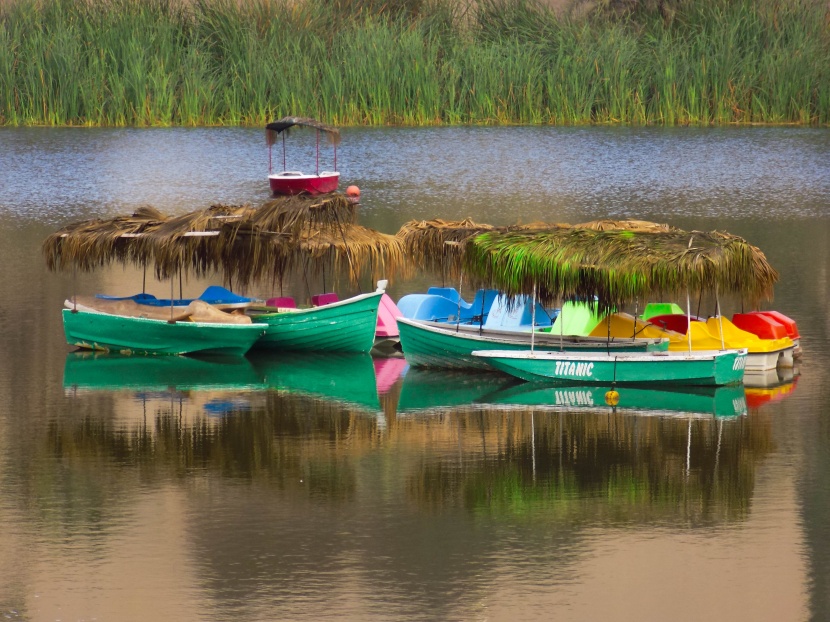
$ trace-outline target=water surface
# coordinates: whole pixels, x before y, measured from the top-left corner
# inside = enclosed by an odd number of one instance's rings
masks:
[[[343,182],[362,188],[360,223],[392,233],[409,218],[471,218],[496,224],[544,220],[576,223],[603,217],[652,219],[690,229],[727,229],[760,246],[781,275],[773,307],[797,320],[806,352],[797,376],[731,393],[668,396],[655,408],[655,395],[615,411],[583,392],[534,396],[498,374],[458,375],[409,370],[402,360],[364,357],[250,357],[235,361],[123,361],[71,354],[63,339],[59,308],[72,291],[131,293],[141,288],[142,273],[118,267],[87,275],[49,274],[39,244],[54,229],[74,220],[123,214],[145,204],[173,214],[213,205],[267,201],[268,154],[262,131],[243,129],[0,129],[0,449],[0,610],[8,619],[355,620],[659,619],[818,620],[830,619],[830,458],[828,277],[830,237],[830,133],[818,128],[517,128],[345,129],[337,156]],[[313,134],[294,133],[289,144],[289,169],[313,166]],[[435,277],[423,276],[390,284],[394,298],[425,286]],[[185,281],[185,295],[199,293],[205,282]],[[167,296],[170,285],[150,282],[147,290]]]

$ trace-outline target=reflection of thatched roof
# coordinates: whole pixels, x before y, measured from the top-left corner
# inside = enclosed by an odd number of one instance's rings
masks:
[[[276,141],[276,137],[283,132],[287,133],[293,127],[310,127],[322,132],[328,137],[329,141],[337,145],[340,139],[339,131],[336,127],[330,126],[311,118],[305,117],[292,117],[288,116],[266,125],[266,138],[268,145],[272,145]]]
[[[503,290],[508,294],[531,293],[535,284],[540,301],[551,304],[563,298],[599,299],[599,308],[620,307],[626,302],[658,293],[684,293],[688,290],[738,294],[752,301],[770,297],[778,275],[760,250],[739,237],[719,232],[682,232],[647,233],[622,230],[598,231],[581,227],[540,232],[485,233],[469,241],[465,250],[465,268],[475,279]]]

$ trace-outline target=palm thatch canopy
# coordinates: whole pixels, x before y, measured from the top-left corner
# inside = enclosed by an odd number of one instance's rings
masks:
[[[442,219],[422,220],[413,220],[406,222],[395,236],[401,241],[405,254],[413,266],[418,269],[445,273],[449,276],[457,276],[461,269],[464,249],[467,241],[483,232],[525,231],[566,227],[570,225],[545,223],[532,223],[527,225],[495,226],[483,223],[478,223],[468,218],[460,221],[447,221]]]
[[[153,266],[158,278],[168,278],[183,271],[202,276],[214,272],[223,273],[226,282],[244,285],[267,276],[281,278],[291,266],[297,265],[296,254],[305,252],[312,263],[322,254],[319,247],[311,252],[307,239],[330,240],[333,247],[326,261],[342,262],[350,251],[356,253],[358,265],[367,260],[378,268],[398,269],[403,264],[400,243],[391,236],[376,237],[373,241],[369,228],[354,229],[355,205],[342,195],[335,194],[324,197],[291,196],[274,199],[259,207],[218,205],[174,217],[168,217],[150,208],[140,210],[131,216],[102,220],[98,219],[72,224],[49,236],[42,245],[49,270],[77,269],[88,271],[114,263]],[[353,229],[353,235],[342,234]]]
[[[324,133],[332,144],[336,145],[340,142],[340,134],[338,129],[308,117],[297,117],[289,116],[270,123],[266,125],[266,141],[269,146],[274,144],[278,135],[283,132],[287,134],[290,129],[294,127],[310,127]]]
[[[575,228],[580,228],[591,229],[600,231],[615,230],[625,230],[637,232],[661,232],[680,231],[679,229],[671,225],[639,220],[622,220],[600,219],[584,223],[574,225]]]
[[[653,295],[693,292],[714,292],[722,294],[737,294],[752,302],[771,297],[778,275],[760,250],[739,237],[721,232],[676,231],[650,232],[611,229],[606,231],[573,227],[541,232],[488,232],[471,239],[466,245],[464,256],[464,270],[482,284],[498,288],[509,294],[530,294],[536,288],[538,298],[546,305],[565,299],[595,300],[600,311],[622,307],[627,302],[637,299],[644,300]]]

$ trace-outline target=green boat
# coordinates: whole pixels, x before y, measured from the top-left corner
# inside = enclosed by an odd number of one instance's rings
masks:
[[[371,355],[364,353],[273,353],[262,351],[254,351],[248,357],[256,371],[262,377],[265,388],[353,405],[375,412],[381,410],[377,389],[375,371]]]
[[[128,356],[116,354],[101,354],[90,352],[73,352],[67,354],[64,370],[64,389],[99,390],[119,390],[123,389],[147,391],[242,390],[255,390],[264,388],[262,377],[253,367],[247,358],[238,356],[199,358],[187,356],[166,356],[162,357]]]
[[[487,395],[516,385],[518,381],[506,375],[491,371],[483,373],[471,373],[463,371],[446,371],[435,369],[411,367],[405,374],[397,407],[397,413],[402,414],[413,412],[438,410],[474,404]]]
[[[527,351],[531,350],[531,336],[530,332],[501,331],[471,326],[450,325],[432,322],[398,318],[401,346],[407,362],[412,366],[454,369],[490,369],[487,361],[472,355],[474,350],[496,350]],[[533,335],[534,346],[541,349],[583,352],[665,351],[668,347],[668,339],[630,339],[586,337],[568,337],[538,332]]]
[[[715,386],[742,383],[746,361],[747,349],[737,350],[674,352],[569,353],[565,352],[488,350],[473,352],[473,356],[477,356],[485,360],[494,368],[527,381],[597,383],[658,383],[680,385],[694,385]]]
[[[249,313],[255,322],[268,324],[265,333],[255,345],[255,349],[273,349],[298,351],[355,352],[368,353],[373,346],[380,302],[383,292],[366,293],[341,301],[307,309],[288,310],[276,313]]]
[[[609,383],[597,386],[568,384],[541,386],[537,383],[522,383],[482,397],[480,401],[491,404],[540,407],[553,410],[586,410],[607,412],[612,406],[618,412],[647,415],[697,417],[735,417],[747,414],[747,402],[744,388],[740,385],[713,387],[648,388],[636,386],[613,386]],[[617,391],[617,404],[609,404],[606,400],[606,394],[613,389]]]
[[[69,309],[62,309],[63,322],[67,343],[81,348],[126,354],[201,354],[244,355],[264,333],[266,327],[257,323],[241,324],[184,321],[170,322],[165,320]]]

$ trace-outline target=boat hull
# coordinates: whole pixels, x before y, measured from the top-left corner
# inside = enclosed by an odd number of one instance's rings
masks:
[[[475,351],[473,355],[482,358],[495,368],[527,381],[631,384],[652,383],[657,382],[670,385],[688,385],[719,386],[742,382],[746,361],[746,350],[702,351],[689,353],[659,352],[631,353],[633,352],[608,353],[520,352],[519,351]]]
[[[379,305],[382,291],[369,294],[364,294],[338,302],[318,307],[257,315],[252,316],[255,322],[260,322],[267,325],[264,336],[254,345],[255,349],[275,349],[297,351],[318,351],[369,352],[374,345]]]
[[[225,324],[181,321],[173,323],[157,319],[123,316],[94,312],[62,309],[63,321],[67,343],[81,348],[126,354],[203,354],[244,355],[264,333],[266,327],[258,324]]]
[[[499,331],[495,333],[484,330],[480,336],[478,329],[468,330],[437,326],[432,323],[420,322],[399,317],[398,324],[402,349],[407,362],[413,366],[452,369],[492,369],[485,360],[472,355],[473,351],[491,349],[518,351],[530,351],[530,333]],[[603,339],[582,338],[578,339],[562,339],[563,351],[601,352],[610,349],[614,351],[646,351],[650,349],[663,350],[669,346],[667,341],[642,339],[635,342],[631,339],[607,341]],[[547,349],[559,348],[559,336],[537,333],[534,337],[534,347]]]
[[[294,195],[304,193],[313,195],[330,193],[336,191],[339,183],[340,172],[328,172],[317,175],[303,174],[299,173],[291,174],[285,173],[269,174],[269,182],[272,193],[276,195]]]

